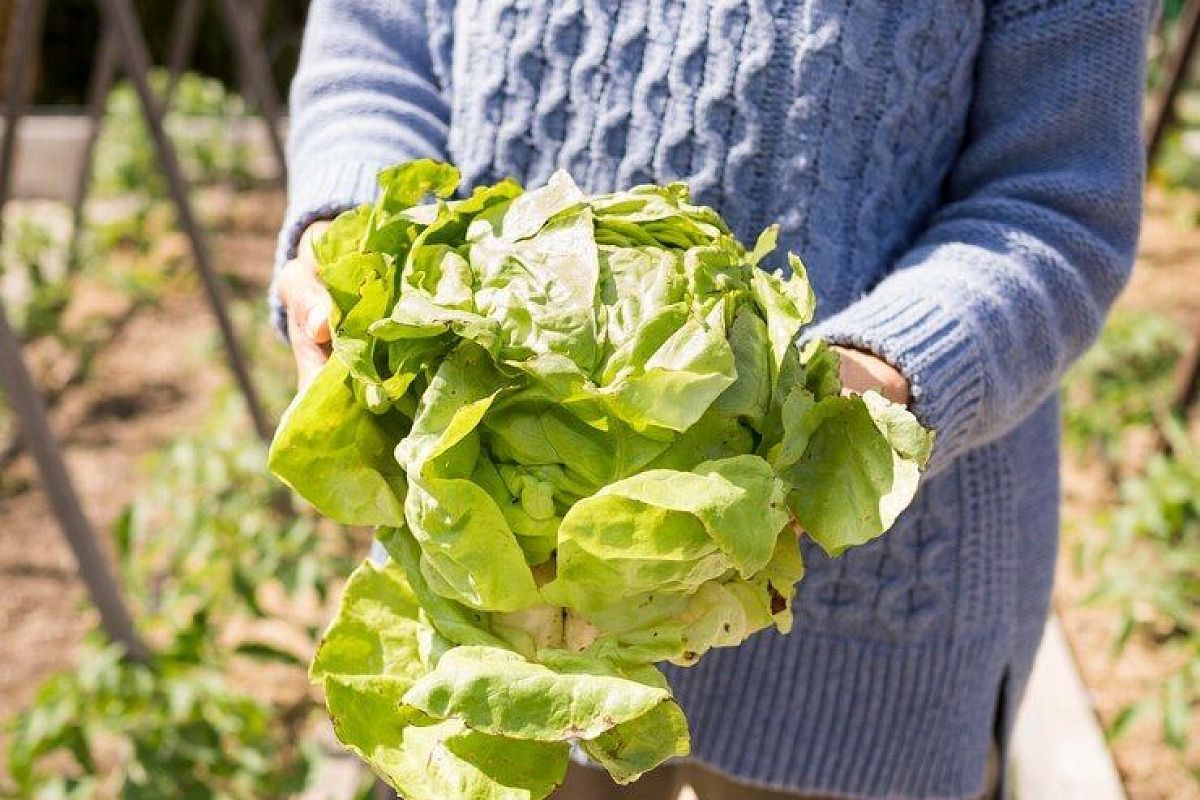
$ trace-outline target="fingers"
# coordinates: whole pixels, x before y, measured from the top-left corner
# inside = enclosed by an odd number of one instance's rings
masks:
[[[303,389],[308,385],[329,358],[329,345],[314,340],[289,312],[288,323],[288,333],[295,364],[298,389]]]
[[[906,405],[910,400],[908,381],[895,367],[878,357],[864,351],[840,347],[835,347],[839,360],[839,376],[843,385],[843,395],[861,394],[869,390],[874,390],[893,402]]]
[[[313,237],[323,231],[329,224],[323,222],[312,225],[301,238],[296,258],[286,263],[281,272],[278,283],[279,298],[286,312],[289,339],[296,365],[298,388],[305,388],[329,357],[331,334],[329,318],[333,303],[317,275],[316,264],[311,245]]]

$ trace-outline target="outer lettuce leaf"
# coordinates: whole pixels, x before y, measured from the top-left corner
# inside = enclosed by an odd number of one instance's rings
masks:
[[[576,670],[559,672],[503,648],[459,647],[445,652],[432,672],[411,686],[402,701],[437,718],[461,718],[471,729],[502,736],[541,741],[568,741],[574,739],[591,739],[620,724],[642,716],[671,697],[666,688],[646,685],[598,670],[591,672],[579,670],[592,664],[574,664]],[[504,697],[503,703],[494,702],[496,697]]]
[[[334,262],[345,256],[362,254],[372,209],[370,206],[361,206],[338,216],[324,233],[313,241],[313,253],[316,257],[320,268],[319,273],[333,291],[337,302],[336,286],[343,281],[334,274],[339,271],[330,269]]]
[[[606,343],[609,353],[624,346],[646,322],[664,308],[677,306],[686,301],[686,281],[681,269],[681,262],[677,253],[660,247],[641,246],[635,247],[620,247],[600,245],[598,252],[600,269],[599,280],[600,299],[606,309],[605,322]]]
[[[380,193],[366,223],[364,243],[366,249],[384,253],[395,253],[407,250],[419,232],[421,226],[428,223],[424,216],[413,212],[427,195],[445,197],[452,193],[459,180],[458,170],[449,165],[424,159],[401,164],[383,171],[379,175]]]
[[[409,527],[423,550],[422,572],[438,594],[481,610],[513,611],[541,600],[520,546],[492,497],[470,480],[433,479],[410,484],[405,509]]]
[[[402,705],[397,715],[413,722],[403,729],[400,741],[376,749],[372,763],[407,800],[443,800],[460,797],[475,800],[536,800],[547,797],[565,778],[569,747],[566,743],[526,741],[486,734],[471,730],[458,720],[430,721]]]
[[[568,745],[562,743],[524,742],[471,730],[458,720],[438,720],[402,703],[405,693],[430,675],[421,653],[436,634],[422,618],[421,605],[397,565],[378,567],[368,560],[355,571],[346,587],[339,616],[326,633],[313,664],[312,675],[323,686],[338,738],[367,761],[408,799],[431,800],[460,797],[476,800],[538,800],[547,796],[564,778]]]
[[[746,455],[698,465],[694,471],[649,470],[609,485],[572,506],[560,526],[556,579],[542,589],[544,597],[588,614],[637,594],[651,591],[687,593],[735,568],[746,576],[763,568],[773,554],[775,539],[788,520],[784,488],[765,461],[755,456]]]
[[[781,366],[785,357],[791,352],[800,329],[811,320],[815,307],[815,299],[804,275],[803,266],[794,257],[791,261],[793,275],[786,279],[764,272],[756,272],[751,280],[752,293],[759,308],[765,317],[776,370]]]
[[[396,459],[414,480],[437,478],[463,478],[471,475],[479,452],[478,427],[500,390],[500,379],[481,350],[464,342],[442,361],[423,395],[410,432],[396,447]]]
[[[722,326],[717,320],[704,320],[693,317],[674,328],[660,346],[641,363],[634,361],[629,368],[631,375],[616,378],[601,391],[610,412],[638,432],[656,429],[684,431],[700,419],[711,404],[736,381],[735,357]]]
[[[422,564],[424,557],[419,545],[406,528],[379,529],[377,536],[395,564],[402,569],[406,585],[418,602],[424,620],[443,638],[453,644],[504,647],[504,641],[492,634],[489,615],[433,592],[423,576]],[[345,600],[340,616],[345,616]]]
[[[425,393],[410,433],[397,447],[397,458],[409,475],[409,488],[405,505],[405,522],[423,549],[422,573],[436,593],[478,609],[510,612],[540,600],[524,554],[493,496],[468,478],[474,473],[479,451],[478,427],[497,392],[497,377],[480,349],[465,343],[443,361]]]
[[[684,511],[661,509],[661,513],[652,513],[650,505],[621,494],[622,482],[576,504],[567,514],[560,529],[556,579],[542,588],[542,595],[552,603],[570,607],[588,616],[624,599],[655,590],[672,593],[689,593],[705,582],[717,578],[732,568],[732,563],[713,540],[698,517]],[[663,474],[655,471],[650,480]],[[625,481],[638,481],[639,475]],[[682,477],[688,473],[672,473]]]
[[[672,758],[687,756],[690,751],[690,737],[684,713],[677,703],[669,700],[659,704],[645,714],[607,730],[595,738],[581,743],[582,751],[607,770],[617,784],[631,784],[645,773]]]
[[[435,720],[399,702],[398,685],[381,682],[363,685],[348,684],[334,677],[325,681],[326,697],[339,739],[359,755],[408,800],[445,800],[449,798],[469,798],[473,800],[540,800],[548,796],[564,779],[569,748],[566,743],[525,741],[472,731],[459,720]]]
[[[428,159],[420,159],[388,168],[380,172],[378,181],[381,191],[375,208],[387,213],[399,212],[417,204],[431,193],[439,197],[446,197],[453,193],[460,179],[459,171],[452,166]]]
[[[610,728],[594,738],[579,742],[582,751],[606,769],[618,784],[627,784],[673,757],[683,757],[690,753],[690,737],[686,719],[680,706],[671,699],[656,705],[644,714]],[[664,676],[652,666],[624,664],[617,672],[624,678],[652,687],[669,688]],[[596,669],[592,660],[586,656],[556,653],[548,659],[554,667],[566,671],[591,670]]]
[[[756,429],[761,430],[763,422],[769,413],[772,394],[772,375],[776,371],[771,365],[767,325],[748,308],[743,308],[738,314],[729,331],[730,346],[733,350],[736,379],[717,399],[714,407],[727,416],[744,419]]]
[[[586,371],[590,371],[598,356],[598,334],[595,306],[599,267],[590,211],[585,207],[561,214],[547,221],[537,235],[514,242],[503,238],[486,238],[472,246],[471,258],[478,280],[475,302],[479,313],[501,322],[503,358],[515,361],[546,353],[561,354]]]
[[[398,525],[403,523],[404,476],[402,469],[392,456],[394,444],[407,428],[406,421],[393,415],[376,416],[358,403],[349,381],[348,367],[338,359],[331,359],[305,389],[294,399],[284,415],[271,446],[268,463],[272,472],[316,507],[319,512],[343,524],[356,525]]]
[[[787,503],[806,532],[830,555],[838,555],[848,548],[868,542],[887,530],[916,494],[920,470],[928,457],[933,441],[909,412],[872,392],[865,397],[828,397],[812,405],[789,433],[803,443],[802,456],[784,474],[793,488]],[[816,486],[824,487],[819,493],[808,488]]]
[[[514,199],[504,212],[498,234],[507,241],[514,242],[531,237],[539,232],[551,218],[573,207],[583,203],[585,196],[565,172],[560,171],[552,175],[546,186],[525,193]]]
[[[791,602],[803,568],[797,537],[789,530],[779,533],[771,559],[764,568],[748,579],[733,574],[705,583],[692,596],[658,590],[637,595],[589,615],[589,619],[599,633],[598,646],[614,646],[623,659],[634,662],[668,661],[685,667],[693,664],[711,648],[735,646],[756,632],[772,625],[782,632],[788,632],[792,625]]]
[[[709,502],[694,505],[695,513],[705,524],[706,528],[743,577],[748,577],[764,568],[773,554],[775,538],[788,522],[786,506],[786,486],[778,480],[767,461],[752,455],[741,455],[698,465],[693,472],[708,478],[712,484],[735,489],[728,501],[719,503]]]
[[[374,680],[378,691],[397,686],[403,691],[426,672],[419,656],[421,638],[429,633],[429,626],[420,620],[417,598],[396,566],[379,567],[367,560],[352,575],[345,589],[338,618],[322,639],[311,667],[311,675],[317,681],[333,675],[348,683]]]

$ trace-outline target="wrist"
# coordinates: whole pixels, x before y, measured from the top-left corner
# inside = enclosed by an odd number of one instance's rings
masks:
[[[893,402],[907,405],[910,399],[910,387],[907,378],[894,366],[870,351],[842,346],[834,345],[830,347],[839,357],[839,375],[845,391],[859,395],[872,389]]]

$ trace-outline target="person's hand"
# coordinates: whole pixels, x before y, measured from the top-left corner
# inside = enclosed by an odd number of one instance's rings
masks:
[[[313,239],[322,234],[329,225],[329,221],[317,221],[307,228],[300,239],[296,257],[284,264],[278,282],[279,297],[286,314],[289,340],[295,361],[298,388],[303,389],[329,358],[331,334],[329,320],[332,304],[329,294],[317,276],[317,266],[312,247]]]
[[[842,383],[844,394],[861,394],[869,390],[875,390],[889,400],[906,406],[910,398],[910,388],[907,380],[902,373],[890,364],[876,356],[865,351],[837,346],[832,346],[840,361],[839,376]]]

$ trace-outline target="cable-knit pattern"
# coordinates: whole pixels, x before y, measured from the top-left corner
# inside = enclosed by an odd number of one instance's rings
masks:
[[[591,160],[590,147],[600,109],[599,100],[603,95],[607,79],[606,65],[609,49],[613,42],[613,29],[621,4],[620,0],[583,0],[583,26],[587,33],[585,44],[570,70],[570,101],[574,116],[569,134],[556,165],[576,175],[586,175]],[[616,6],[611,12],[606,6]]]
[[[628,1],[622,3],[615,23],[607,68],[609,78],[598,103],[597,118],[591,141],[591,152],[596,154],[587,173],[577,173],[588,185],[616,185],[616,173],[619,159],[626,152],[634,103],[635,86],[642,72],[647,45],[649,3]]]
[[[586,45],[582,0],[560,0],[551,3],[543,34],[542,48],[546,62],[537,94],[532,126],[534,158],[525,174],[517,176],[531,184],[543,183],[557,167],[559,155],[568,135],[568,126],[576,111],[570,102],[570,74],[575,61]],[[493,180],[497,175],[480,176],[480,180]],[[489,67],[485,62],[480,66],[485,73]],[[474,176],[465,172],[465,176],[470,183]]]
[[[786,97],[790,99],[785,115],[785,137],[775,171],[781,185],[797,187],[794,199],[774,195],[773,212],[781,227],[781,247],[802,254],[818,295],[823,299],[817,313],[824,315],[830,301],[830,293],[835,285],[834,266],[842,261],[834,228],[818,225],[811,211],[820,206],[821,188],[828,194],[831,187],[822,164],[822,143],[831,137],[832,118],[828,111],[828,105],[841,64],[838,54],[842,34],[844,8],[834,9],[832,13],[820,14],[809,4],[799,4],[795,10],[791,38],[794,47]],[[802,85],[805,91],[793,91]]]
[[[654,153],[662,134],[663,120],[669,98],[668,75],[674,57],[685,0],[664,0],[662,3],[649,3],[648,26],[640,70],[633,83],[633,101],[625,152],[617,156],[619,163],[614,186],[627,186],[654,181],[656,176],[653,167]]]
[[[671,180],[691,178],[695,145],[695,109],[698,95],[704,82],[709,40],[708,33],[712,18],[718,11],[721,0],[683,0],[684,5],[680,22],[675,34],[675,43],[667,73],[667,92],[660,136],[654,153],[653,168],[656,176]],[[693,187],[699,195],[706,187]]]
[[[425,0],[425,20],[428,31],[431,67],[444,96],[449,97],[453,92],[452,76],[453,68],[453,37],[454,33],[453,14],[456,0]]]
[[[544,27],[538,22],[543,19],[550,0],[531,0],[525,23],[514,37],[509,48],[504,92],[506,101],[493,163],[492,172],[503,175],[524,175],[529,171],[535,152],[531,131],[535,113],[535,109],[546,67],[546,60],[542,46]]]
[[[702,95],[700,109],[701,129],[707,133],[699,139],[707,148],[705,166],[697,173],[696,182],[704,184],[708,173],[721,180],[720,194],[713,190],[712,203],[725,209],[728,222],[734,230],[750,232],[762,227],[762,208],[748,203],[728,203],[725,198],[753,197],[772,151],[766,145],[765,129],[769,118],[779,106],[779,87],[767,74],[775,48],[776,32],[769,4],[764,0],[750,0],[744,3],[730,4],[717,29],[724,40],[737,43],[736,47],[723,48],[722,71],[727,67],[733,81],[732,92]],[[726,161],[714,156],[719,141],[723,141],[727,150]],[[714,75],[711,84],[718,85]]]
[[[683,179],[747,241],[769,222],[780,222],[780,247],[769,266],[784,266],[783,250],[802,255],[819,300],[819,321],[804,334],[874,351],[909,377],[913,411],[938,432],[931,469],[915,502],[886,536],[832,560],[805,539],[806,574],[794,603],[795,631],[787,637],[768,632],[667,674],[692,723],[694,757],[747,781],[814,794],[863,797],[964,797],[977,795],[994,730],[1004,737],[1028,672],[1048,602],[1056,549],[1056,407],[1051,388],[1095,333],[1130,267],[1137,230],[1141,171],[1140,114],[1146,26],[1153,0],[415,0],[315,0],[294,92],[290,208],[278,251],[283,261],[308,222],[370,198],[373,172],[387,160],[445,154],[463,170],[464,190],[508,175],[534,186],[562,167],[590,192]]]
[[[489,173],[499,141],[499,131],[506,105],[505,90],[507,70],[495,67],[506,63],[510,49],[514,46],[515,20],[518,10],[512,3],[493,0],[479,0],[475,2],[458,4],[455,9],[455,39],[453,60],[458,84],[471,87],[470,92],[454,92],[451,96],[452,122],[449,137],[449,149],[457,165],[466,177]],[[493,65],[492,69],[462,74],[458,67],[464,58],[478,59]],[[472,25],[459,24],[470,18]]]

